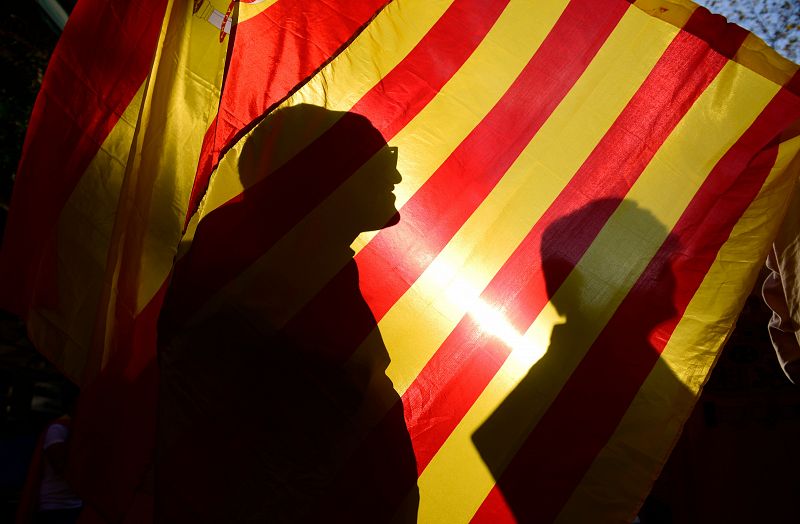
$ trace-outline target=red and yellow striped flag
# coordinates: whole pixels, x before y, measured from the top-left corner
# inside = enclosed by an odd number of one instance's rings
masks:
[[[630,522],[672,448],[776,234],[798,175],[800,83],[796,68],[753,36],[685,0],[552,0],[537,3],[500,0],[358,2],[187,3],[163,2],[164,26],[147,34],[153,64],[115,72],[130,87],[125,97],[116,92],[106,119],[71,125],[85,145],[82,161],[46,160],[71,167],[54,199],[40,211],[36,187],[53,175],[37,165],[50,142],[70,153],[75,147],[32,126],[15,194],[3,265],[25,274],[5,296],[26,319],[36,344],[75,377],[91,377],[87,390],[110,391],[144,421],[152,411],[156,322],[164,293],[169,294],[162,322],[161,482],[157,477],[158,512],[170,522],[280,515],[298,520],[461,522]],[[145,475],[149,448],[140,447],[139,460],[122,462],[126,485],[104,511],[121,513]],[[85,422],[84,442],[97,442],[105,421]],[[33,120],[51,117],[45,88]],[[210,453],[205,474],[192,469],[192,459]],[[101,413],[100,401],[88,401],[84,413]],[[96,453],[107,459],[121,453],[108,447]],[[74,111],[56,117],[75,123]],[[141,426],[128,435],[153,433]]]
[[[248,122],[276,104],[331,57],[368,22],[385,1],[360,1],[357,8],[339,0],[325,3],[256,0],[240,7],[226,0],[81,0],[76,6],[50,61],[29,127],[15,185],[0,265],[3,282],[0,305],[24,318],[35,346],[82,388],[78,420],[73,429],[72,479],[91,508],[113,522],[130,512],[134,493],[147,493],[155,428],[156,362],[156,323],[171,269],[191,205],[194,184],[218,153],[217,141],[235,136]],[[232,43],[229,34],[233,26],[254,48]],[[243,72],[226,77],[226,64]],[[257,81],[258,90],[248,90]]]

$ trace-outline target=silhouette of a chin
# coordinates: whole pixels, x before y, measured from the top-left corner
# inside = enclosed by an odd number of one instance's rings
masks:
[[[350,223],[356,233],[375,231],[395,225],[400,221],[400,214],[395,205],[396,197],[393,192],[384,190],[379,192],[371,192],[367,194],[359,194],[349,199],[349,203],[341,205],[341,209],[346,209],[351,218]]]
[[[395,210],[395,211],[390,218],[383,227],[390,227],[395,225],[399,223],[400,219],[400,215],[399,211]]]
[[[359,223],[358,228],[359,232],[377,231],[389,227],[396,225],[400,220],[400,213],[395,208],[390,211],[386,211],[381,213],[374,213],[369,216],[363,216]]]

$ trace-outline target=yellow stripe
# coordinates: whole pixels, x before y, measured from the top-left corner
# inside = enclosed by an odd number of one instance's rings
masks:
[[[137,209],[128,225],[127,239],[132,239],[130,229],[141,229],[140,240],[129,247],[131,254],[141,252],[143,270],[138,287],[136,312],[146,305],[161,286],[171,269],[176,246],[180,238],[190,190],[193,183],[203,137],[212,120],[218,105],[227,46],[227,42],[219,43],[219,31],[209,24],[194,17],[187,23],[185,12],[178,12],[173,15],[161,53],[162,61],[158,62],[151,77],[153,89],[146,96],[150,97],[151,103],[140,124],[144,132],[134,167],[137,171],[136,185],[131,184]]]
[[[690,0],[636,0],[633,5],[645,12],[649,15],[669,23],[677,28],[681,28],[684,26],[698,6]]]
[[[240,24],[260,14],[280,0],[262,0],[249,3],[247,3],[240,1],[236,3],[236,8],[238,9],[237,24]],[[288,2],[292,0],[282,0]]]
[[[768,240],[774,237],[797,175],[797,167],[793,173],[787,167],[800,149],[800,137],[780,145],[777,161],[759,194],[736,225],[689,305],[655,368],[648,377],[607,445],[603,449],[559,516],[558,522],[583,522],[602,511],[609,521],[632,517],[629,512],[647,493],[658,471],[668,456],[709,372],[733,325],[735,318],[750,290],[769,247]],[[637,449],[636,457],[630,456],[629,449]]]
[[[167,7],[153,67],[147,82],[142,108],[125,174],[111,240],[100,310],[95,331],[95,348],[110,348],[117,312],[130,318],[138,314],[164,282],[171,269],[174,255],[181,236],[183,220],[204,134],[217,107],[227,45],[219,42],[219,30],[200,18],[192,15],[192,4],[170,2]]]
[[[797,72],[800,66],[783,57],[752,33],[749,33],[738,50],[734,58],[737,62],[780,85],[786,85]]]
[[[537,389],[541,394],[527,405],[526,424],[518,436],[520,442],[546,409],[649,261],[713,165],[755,118],[774,92],[761,78],[748,74],[736,75],[736,64],[730,63],[697,101],[657,153],[627,196],[628,200],[651,212],[663,225],[638,221],[632,206],[621,206],[614,214],[564,284],[552,298],[555,304],[580,298],[580,309],[592,311],[578,329],[572,328],[572,354],[563,356],[559,373],[550,373]],[[464,512],[451,521],[467,521],[486,496],[494,483],[486,467],[474,451],[466,452],[472,445],[471,436],[507,394],[523,377],[527,370],[512,358],[506,363],[420,478],[420,514],[427,522],[443,519],[442,508],[462,507]],[[619,238],[640,238],[641,242],[630,250],[636,255],[627,257],[609,256],[621,249]],[[531,328],[531,337],[541,340],[541,331],[553,321],[551,316],[539,317]],[[723,95],[733,88],[744,96],[732,99]],[[664,195],[669,195],[669,201],[664,203]],[[633,10],[631,16],[642,16]],[[590,273],[591,279],[581,278]]]
[[[347,111],[408,55],[448,8],[452,1],[432,1],[413,0],[404,3],[394,2],[385,8],[353,42],[347,49],[328,64],[302,88],[281,106],[291,106],[305,103],[324,107],[336,111]],[[202,209],[203,216],[242,192],[243,188],[238,175],[238,159],[247,137],[244,137],[225,155],[211,181]],[[294,130],[286,135],[291,137],[278,152],[283,156],[273,161],[272,165],[275,170],[310,144],[331,126],[333,121],[304,130]]]

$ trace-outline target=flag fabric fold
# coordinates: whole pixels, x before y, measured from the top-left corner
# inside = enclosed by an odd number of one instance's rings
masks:
[[[800,185],[796,185],[789,204],[786,215],[776,237],[767,259],[767,267],[769,271],[762,285],[762,293],[765,301],[772,311],[772,316],[769,323],[769,334],[780,364],[788,378],[795,384],[800,380],[800,280],[797,275],[800,268],[800,230],[797,226],[800,221]]]

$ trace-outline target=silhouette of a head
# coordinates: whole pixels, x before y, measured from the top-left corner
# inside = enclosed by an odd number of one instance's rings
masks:
[[[277,110],[258,125],[243,147],[239,161],[239,172],[242,185],[246,189],[258,183],[284,164],[304,146],[316,140],[326,141],[326,154],[305,163],[305,168],[291,174],[301,182],[292,186],[293,190],[282,196],[287,204],[303,205],[303,199],[315,198],[317,188],[329,186],[331,180],[345,180],[328,195],[323,195],[329,202],[323,208],[325,224],[354,238],[360,232],[380,229],[398,222],[399,216],[395,205],[394,186],[402,180],[397,168],[397,149],[389,147],[381,134],[366,117],[354,113],[331,111],[308,103]],[[272,210],[264,209],[265,219]],[[246,190],[243,198],[249,198]]]
[[[555,221],[543,234],[541,246],[541,256],[547,295],[560,314],[567,317],[567,322],[580,320],[608,307],[608,293],[603,290],[606,284],[620,279],[624,280],[635,279],[637,283],[630,292],[646,296],[649,302],[661,309],[649,311],[648,318],[660,322],[672,317],[675,312],[672,300],[675,289],[675,278],[665,260],[655,259],[648,270],[639,278],[633,274],[633,267],[641,268],[641,258],[647,250],[644,246],[651,243],[651,238],[666,238],[665,242],[671,244],[677,242],[673,235],[666,235],[666,228],[653,214],[629,200],[610,198],[595,201]],[[601,251],[595,250],[594,266],[581,272],[575,266],[582,255],[573,251],[586,240],[592,241],[605,223],[607,218],[614,212],[623,214],[625,227],[616,227],[614,245]],[[647,326],[631,326],[632,330],[648,330],[654,328],[654,323]],[[562,286],[569,275],[571,280],[571,286]],[[666,297],[671,300],[655,300],[655,296]],[[635,257],[639,262],[632,265]]]

